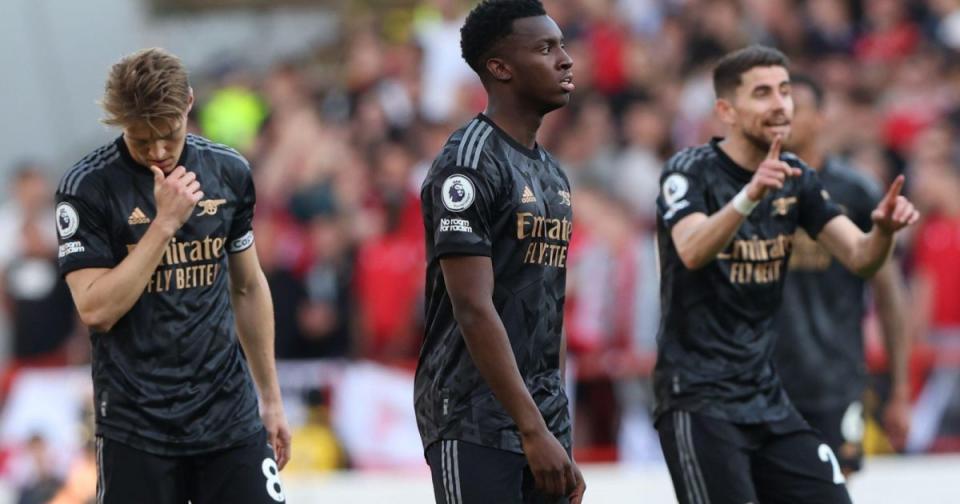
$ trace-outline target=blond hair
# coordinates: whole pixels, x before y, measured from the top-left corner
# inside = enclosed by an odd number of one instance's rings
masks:
[[[100,103],[106,114],[102,121],[106,125],[125,127],[136,121],[146,121],[149,126],[156,131],[159,126],[180,120],[189,107],[191,94],[186,70],[179,58],[161,48],[147,48],[125,57],[111,67],[105,86],[104,95]]]

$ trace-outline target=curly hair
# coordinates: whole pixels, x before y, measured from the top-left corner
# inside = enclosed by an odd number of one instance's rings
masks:
[[[179,58],[162,49],[151,48],[142,50],[125,57],[112,66],[105,87],[104,95],[100,103],[107,115],[101,121],[107,125],[124,127],[136,121],[146,121],[155,131],[160,123],[178,120],[188,109],[190,97],[190,89],[186,70]]]
[[[462,57],[478,74],[482,74],[484,66],[484,57],[494,46],[497,42],[511,34],[513,29],[513,22],[517,19],[546,15],[546,12],[540,0],[484,0],[469,13],[461,30],[461,45]]]

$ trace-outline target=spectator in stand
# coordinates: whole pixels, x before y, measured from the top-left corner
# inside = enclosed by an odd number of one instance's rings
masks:
[[[952,139],[956,137],[956,131],[942,123],[927,130],[918,138],[914,157],[915,189],[918,199],[926,209],[927,216],[919,227],[915,240],[912,289],[915,320],[915,338],[922,345],[932,350],[934,357],[930,374],[916,403],[913,420],[914,425],[908,438],[907,449],[912,452],[923,452],[931,449],[938,434],[948,427],[944,415],[952,407],[960,405],[960,371],[946,362],[960,353],[960,275],[960,203],[956,196],[960,191],[960,165]]]

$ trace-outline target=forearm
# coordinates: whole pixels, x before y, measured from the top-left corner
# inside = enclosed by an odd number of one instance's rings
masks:
[[[854,251],[851,269],[858,275],[865,278],[869,278],[875,275],[880,269],[889,257],[892,251],[894,242],[892,233],[882,231],[875,226],[870,232],[865,234],[857,241],[857,245]]]
[[[892,386],[895,391],[905,391],[907,386],[907,368],[909,348],[909,339],[906,331],[903,286],[895,264],[888,262],[878,273],[874,282],[874,296],[889,363],[889,370]]]
[[[504,327],[492,304],[487,307],[456,309],[454,314],[463,334],[468,350],[475,365],[494,394],[517,425],[522,434],[534,433],[547,427],[521,376]]]
[[[707,217],[701,214],[689,216],[675,226],[672,235],[678,254],[686,267],[690,269],[698,269],[713,261],[722,250],[729,244],[746,218],[734,208],[732,203],[728,203],[719,211]],[[697,219],[692,222],[686,222],[690,219]]]
[[[266,280],[261,271],[246,286],[231,286],[231,297],[236,320],[238,337],[245,354],[260,397],[264,404],[279,404],[281,399],[276,369],[274,349],[275,339],[273,306]]]
[[[133,307],[142,295],[160,262],[167,246],[174,234],[175,228],[155,221],[136,245],[118,265],[91,280],[85,285],[71,286],[77,308],[83,322],[95,330],[103,332],[108,330]]]

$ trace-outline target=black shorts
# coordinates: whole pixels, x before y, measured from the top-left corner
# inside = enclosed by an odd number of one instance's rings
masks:
[[[431,469],[436,504],[568,504],[567,497],[549,498],[536,491],[534,478],[524,455],[456,440],[442,440],[431,445],[426,452],[427,461]]]
[[[223,503],[252,504],[269,504],[284,503],[285,499],[272,449],[267,443],[265,430],[261,431],[241,444],[215,452],[199,455],[166,457],[145,452],[113,440],[97,436],[96,452],[98,476],[96,504],[187,504],[219,504]]]
[[[824,440],[831,448],[837,456],[841,468],[847,473],[859,471],[862,467],[864,454],[863,439],[865,430],[864,411],[861,401],[855,401],[843,407],[820,411],[800,410],[802,415],[814,429],[820,432]]]
[[[661,415],[656,426],[678,500],[682,504],[742,504],[749,503],[778,504],[807,503],[830,504],[851,504],[844,478],[832,450],[810,429],[780,429],[777,424],[736,424],[690,412],[672,411]]]

